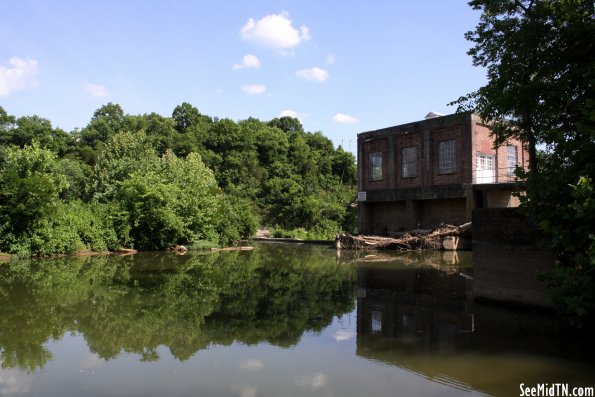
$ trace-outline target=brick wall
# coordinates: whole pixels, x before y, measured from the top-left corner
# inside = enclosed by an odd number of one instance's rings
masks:
[[[429,166],[432,171],[432,185],[445,185],[460,184],[464,183],[465,168],[469,166],[468,154],[465,149],[468,145],[467,141],[469,138],[464,133],[463,125],[459,124],[455,124],[446,128],[436,129],[431,132],[431,146],[433,154]],[[456,149],[456,171],[449,173],[440,173],[439,166],[439,146],[441,141],[447,141],[454,140]]]
[[[404,133],[396,136],[394,148],[396,163],[396,188],[405,188],[422,187],[422,177],[425,170],[424,164],[423,139],[422,134],[417,127],[416,131],[403,131]],[[403,148],[407,147],[416,147],[417,151],[417,173],[415,177],[403,177]]]
[[[364,190],[374,190],[385,189],[389,187],[388,181],[389,177],[388,166],[389,157],[388,152],[389,149],[388,144],[388,139],[385,138],[363,143],[363,183]],[[382,153],[382,180],[378,181],[370,181],[370,153],[378,152]]]
[[[521,141],[517,139],[510,139],[497,149],[494,149],[494,138],[490,135],[491,130],[487,125],[483,124],[477,115],[473,115],[472,122],[473,120],[472,143],[471,151],[472,157],[472,170],[474,183],[479,183],[476,178],[476,160],[477,154],[483,154],[493,156],[495,160],[496,176],[495,182],[509,182],[513,180],[514,176],[509,174],[507,167],[507,150],[506,146],[515,146],[517,153],[517,165],[528,167],[528,152]]]

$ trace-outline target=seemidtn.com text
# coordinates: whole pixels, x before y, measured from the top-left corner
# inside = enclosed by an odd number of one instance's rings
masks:
[[[520,385],[520,397],[576,397],[574,396],[582,397],[594,397],[595,395],[594,387],[571,387],[565,383],[543,383],[532,386],[526,386],[523,382]]]

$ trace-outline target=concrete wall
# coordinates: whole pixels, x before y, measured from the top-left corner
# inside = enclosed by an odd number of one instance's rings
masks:
[[[467,204],[465,198],[455,198],[451,199],[413,200],[360,203],[360,230],[361,234],[386,235],[388,231],[403,231],[421,228],[432,228],[443,222],[458,225],[465,223],[467,219]]]
[[[443,222],[456,225],[460,225],[466,222],[466,198],[461,198],[459,199],[427,200],[418,201],[421,205],[421,228],[429,228],[434,227]]]
[[[518,303],[527,305],[549,307],[550,303],[546,283],[537,279],[541,274],[545,274],[553,269],[555,262],[555,255],[546,245],[542,237],[533,225],[514,208],[490,208],[473,210],[473,251],[474,271],[473,294],[476,299],[481,299],[502,302]]]
[[[513,191],[497,190],[490,190],[486,192],[486,208],[497,208],[518,207],[520,204],[519,198],[512,196]]]
[[[404,230],[407,224],[406,211],[406,203],[403,201],[395,202],[359,203],[365,215],[364,217],[365,221],[360,227],[360,232],[364,234],[381,235],[386,235],[388,231],[395,231]]]

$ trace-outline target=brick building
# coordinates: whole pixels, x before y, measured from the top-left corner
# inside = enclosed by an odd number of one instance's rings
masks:
[[[461,224],[471,220],[471,211],[475,208],[518,207],[518,199],[511,195],[515,187],[514,171],[517,166],[527,167],[529,155],[521,141],[510,140],[496,150],[489,126],[483,123],[478,115],[470,113],[443,116],[429,112],[425,120],[358,134],[359,212],[359,228],[361,233],[382,235],[388,232],[432,227],[442,223]]]

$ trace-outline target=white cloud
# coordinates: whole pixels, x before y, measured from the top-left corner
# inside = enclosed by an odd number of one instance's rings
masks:
[[[250,95],[258,95],[263,94],[266,90],[266,86],[257,84],[253,84],[249,85],[242,85],[241,88],[242,91]]]
[[[290,117],[300,119],[299,114],[299,113],[293,110],[284,110],[280,112],[279,117]]]
[[[312,81],[323,82],[328,79],[329,75],[327,71],[318,67],[314,67],[310,69],[303,69],[296,72],[297,76],[305,80]]]
[[[312,375],[307,375],[299,377],[295,379],[295,384],[300,387],[310,388],[314,391],[319,389],[323,387],[327,384],[327,377],[322,373],[319,372]]]
[[[302,42],[310,39],[309,30],[306,26],[302,26],[298,29],[294,28],[288,13],[284,11],[279,14],[274,14],[268,15],[256,21],[251,17],[242,28],[240,32],[242,39],[253,43],[258,46],[278,50],[287,50],[295,47]]]
[[[260,68],[261,64],[259,59],[255,55],[249,54],[245,55],[242,59],[242,63],[233,65],[233,69],[235,70],[245,68]]]
[[[335,63],[336,59],[334,55],[332,54],[328,54],[325,61],[327,65],[333,65]]]
[[[106,87],[102,85],[98,85],[90,83],[87,83],[84,88],[92,97],[99,98],[104,98],[110,95]]]
[[[356,123],[360,120],[352,116],[341,113],[337,113],[337,114],[333,116],[333,121],[337,123],[347,124],[351,124]]]
[[[341,329],[343,330],[339,330],[333,334],[333,338],[337,341],[346,341],[352,339],[356,336],[355,332],[351,330],[345,330]]]
[[[233,386],[232,385],[231,390],[237,393],[241,397],[256,397],[258,393],[258,389],[256,387],[248,385],[244,385],[246,386]]]
[[[104,362],[104,360],[99,357],[96,353],[89,353],[91,354],[87,355],[81,364],[81,368],[84,369],[88,369],[99,368]]]
[[[253,371],[258,371],[263,369],[264,365],[262,361],[254,359],[249,359],[247,360],[246,360],[241,363],[239,368],[242,370]]]
[[[13,395],[30,393],[31,389],[32,381],[31,377],[20,372],[12,370],[0,370],[0,396],[9,396]]]
[[[15,56],[10,58],[8,62],[9,66],[7,67],[0,64],[0,97],[8,97],[12,92],[22,90],[28,88],[37,86],[38,82],[35,78],[38,72],[38,63],[36,60],[20,58]]]

